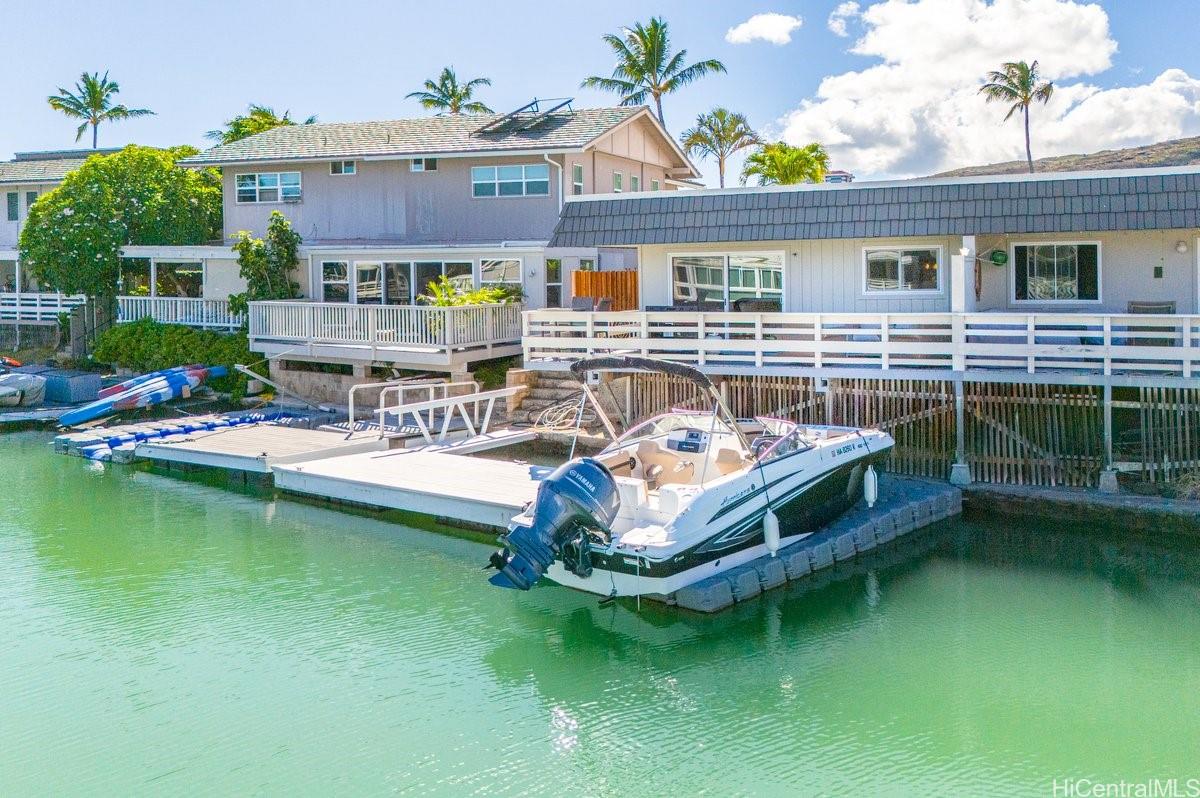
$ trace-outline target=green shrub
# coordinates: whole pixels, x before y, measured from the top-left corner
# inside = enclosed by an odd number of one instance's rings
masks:
[[[95,360],[143,373],[194,363],[212,366],[226,366],[231,375],[207,383],[215,390],[229,392],[237,399],[244,396],[247,377],[233,370],[234,364],[250,364],[262,359],[249,350],[247,332],[222,333],[179,325],[159,323],[147,317],[135,322],[113,326],[99,336],[93,355]],[[255,369],[266,377],[265,364]]]

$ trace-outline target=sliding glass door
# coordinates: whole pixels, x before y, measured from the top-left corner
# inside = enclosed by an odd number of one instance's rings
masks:
[[[671,257],[672,301],[675,308],[704,311],[746,310],[758,312],[783,310],[783,257],[781,253],[763,254],[693,255]]]

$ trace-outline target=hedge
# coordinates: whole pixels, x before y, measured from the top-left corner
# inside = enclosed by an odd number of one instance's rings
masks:
[[[148,317],[134,322],[115,325],[100,335],[93,353],[96,361],[144,373],[186,364],[198,363],[211,366],[220,365],[230,369],[230,375],[207,383],[215,390],[229,392],[237,399],[244,395],[247,377],[233,370],[234,364],[250,364],[262,358],[249,350],[246,331],[226,333],[197,329],[182,325],[160,323]],[[266,367],[260,366],[255,369],[266,376]]]

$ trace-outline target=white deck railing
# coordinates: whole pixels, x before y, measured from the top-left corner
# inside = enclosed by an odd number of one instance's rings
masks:
[[[0,292],[0,322],[13,323],[47,323],[56,321],[61,313],[69,313],[71,309],[87,302],[83,295],[67,295],[51,292]]]
[[[1048,313],[931,313],[857,314],[636,312],[583,312],[538,309],[524,314],[523,348],[526,364],[599,355],[637,355],[685,362],[716,372],[722,368],[786,370],[936,370],[948,372],[1066,372],[1088,375],[1145,374],[1185,378],[1200,377],[1200,316]]]
[[[129,322],[148,317],[160,322],[215,329],[232,329],[241,326],[245,320],[243,316],[232,314],[227,300],[193,298],[122,296],[118,298],[119,322]]]
[[[249,317],[250,338],[287,342],[349,346],[368,346],[379,349],[412,347],[445,350],[520,341],[522,306],[514,304],[451,307],[364,305],[291,301],[251,302]]]

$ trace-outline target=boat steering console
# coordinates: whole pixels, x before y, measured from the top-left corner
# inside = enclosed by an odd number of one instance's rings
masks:
[[[709,433],[697,428],[681,428],[670,432],[667,439],[667,450],[689,453],[703,453],[707,451],[710,439]]]

